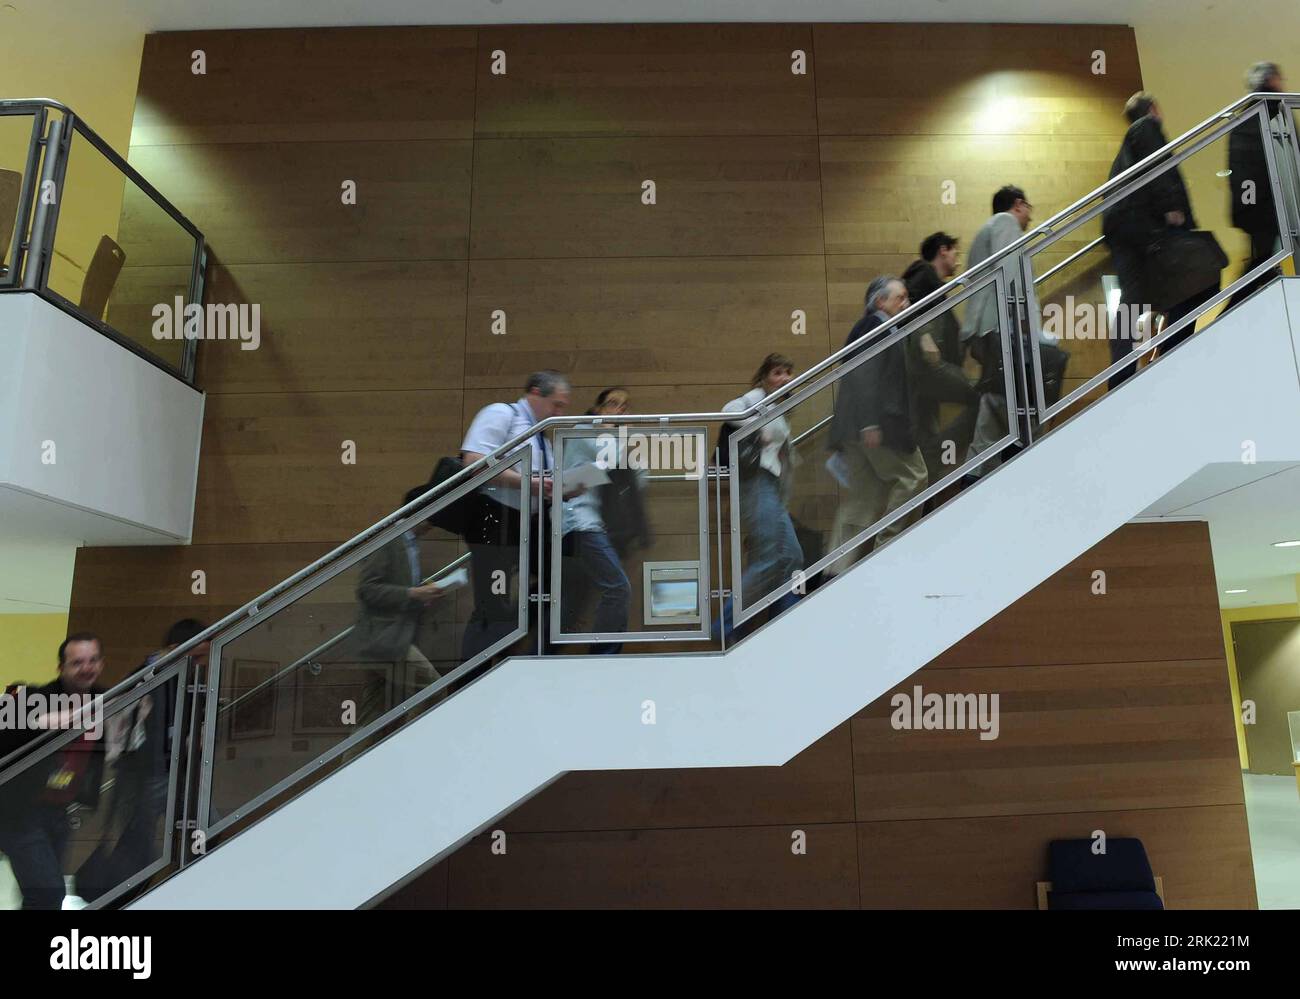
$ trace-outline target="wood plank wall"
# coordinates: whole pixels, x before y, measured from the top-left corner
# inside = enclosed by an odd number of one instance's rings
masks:
[[[864,287],[877,272],[900,273],[925,235],[941,227],[969,242],[1002,182],[1024,185],[1042,219],[1103,180],[1122,132],[1121,103],[1142,84],[1133,31],[1120,26],[735,24],[376,28],[164,33],[146,38],[129,159],[205,232],[214,255],[209,298],[260,304],[262,343],[254,352],[232,343],[203,343],[197,380],[208,394],[193,545],[183,549],[81,551],[72,598],[72,623],[104,634],[115,676],[153,649],[168,622],[189,614],[212,620],[376,520],[458,443],[469,419],[485,402],[515,398],[528,371],[550,365],[571,373],[580,412],[604,385],[627,384],[640,412],[713,410],[741,392],[764,354],[780,349],[805,368],[839,345],[860,312]],[[157,212],[124,217],[131,250],[116,299],[147,302],[173,277]],[[1090,374],[1104,355],[1079,344],[1071,374]],[[491,335],[492,312],[507,312],[508,335]],[[657,182],[657,205],[641,204],[642,180]],[[357,465],[340,463],[342,441],[356,441]],[[791,333],[792,310],[806,312],[807,334]],[[356,182],[357,204],[342,204],[343,181]],[[206,572],[206,594],[191,593],[193,571]],[[945,180],[956,182],[956,204],[940,201]],[[792,73],[794,51],[805,53],[806,73]],[[492,73],[494,52],[505,53],[505,75]],[[191,72],[201,50],[207,73]]]
[[[1173,908],[1254,908],[1255,887],[1208,533],[1205,524],[1127,525],[916,674],[779,768],[572,773],[500,821],[506,852],[493,852],[491,832],[478,837],[380,904],[388,908],[589,907],[732,907],[1033,908],[1051,838],[1087,838],[1096,831],[1142,839]],[[891,698],[919,684],[925,693],[999,694],[999,738],[982,742],[973,731],[898,731],[890,724]],[[792,835],[801,829],[807,836],[807,854],[792,853]],[[1092,573],[1106,571],[1107,594],[1094,595]]]

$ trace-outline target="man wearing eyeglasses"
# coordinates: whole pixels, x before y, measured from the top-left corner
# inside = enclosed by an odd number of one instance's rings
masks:
[[[973,457],[990,448],[1010,432],[1002,355],[1002,308],[994,283],[971,297],[961,332],[962,343],[969,346],[973,357],[981,364],[981,376],[978,388],[981,394],[974,436],[968,453]],[[970,244],[969,260],[971,269],[1016,242],[1027,229],[1032,219],[1032,205],[1021,188],[1006,184],[994,194],[992,201],[993,214],[980,229]],[[1056,387],[1062,378],[1068,354],[1056,347],[1054,336],[1039,332],[1045,384]],[[991,469],[986,465],[977,467],[968,474],[972,480]],[[1049,386],[1049,401],[1053,393]]]

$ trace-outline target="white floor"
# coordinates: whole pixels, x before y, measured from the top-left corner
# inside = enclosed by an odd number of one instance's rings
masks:
[[[1247,813],[1259,909],[1300,909],[1300,792],[1294,777],[1243,774]]]

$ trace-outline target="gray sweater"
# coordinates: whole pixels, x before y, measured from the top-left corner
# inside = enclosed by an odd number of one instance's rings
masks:
[[[968,254],[969,267],[973,268],[988,258],[1011,244],[1021,237],[1022,232],[1019,221],[1011,213],[1003,212],[994,215],[984,223],[972,241]],[[974,336],[999,329],[999,305],[996,286],[992,285],[972,297],[967,307],[966,315],[961,330],[961,338],[964,344]]]

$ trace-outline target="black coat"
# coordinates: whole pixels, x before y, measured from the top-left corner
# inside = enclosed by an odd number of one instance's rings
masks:
[[[920,360],[920,337],[928,331],[940,351],[941,359],[947,363],[961,365],[964,354],[960,338],[960,326],[954,309],[948,309],[933,321],[920,328],[914,335],[909,337],[909,355],[913,363]],[[943,286],[944,282],[939,277],[933,265],[919,258],[907,268],[902,277],[908,290],[910,302],[914,304]]]
[[[91,739],[88,735],[70,742],[58,751],[36,750],[41,759],[0,787],[0,829],[22,825],[33,808],[52,808],[61,810],[74,801],[92,807],[98,800],[104,765],[104,750],[106,742],[101,733],[99,738]],[[17,728],[0,733],[0,759],[46,734],[44,730]],[[68,693],[59,678],[41,687],[29,689],[28,696],[38,694],[45,698]],[[88,692],[92,695],[103,695],[103,688],[95,687]],[[16,684],[7,692],[3,696],[16,696]],[[63,774],[73,775],[70,781],[59,780]]]
[[[885,445],[902,452],[910,452],[916,448],[910,410],[905,341],[900,339],[842,378],[831,425],[830,446],[834,451],[861,440],[861,431],[874,425],[881,428]],[[867,335],[882,325],[882,317],[877,313],[870,313],[857,322],[846,339],[846,346],[860,340],[865,350],[871,340]]]
[[[1185,228],[1195,228],[1189,197],[1180,171],[1175,168],[1150,181],[1103,212],[1103,233],[1109,243],[1119,242],[1144,247],[1149,245],[1169,226],[1165,220],[1166,212],[1181,211],[1185,216]],[[1108,174],[1111,179],[1164,146],[1167,142],[1159,121],[1148,115],[1131,124]],[[1168,154],[1149,168],[1159,167]]]
[[[1230,171],[1229,186],[1232,224],[1237,228],[1250,233],[1277,233],[1277,221],[1274,196],[1269,177],[1263,136],[1255,122],[1240,124],[1229,136],[1228,164]],[[1248,181],[1254,183],[1254,204],[1243,204],[1243,184]],[[1277,108],[1270,102],[1269,109],[1270,120],[1277,114]],[[1266,125],[1267,133],[1271,142],[1271,129]]]

